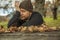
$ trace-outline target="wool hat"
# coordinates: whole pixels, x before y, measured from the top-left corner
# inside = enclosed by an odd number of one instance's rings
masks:
[[[22,8],[28,11],[32,12],[33,10],[33,6],[31,2],[32,1],[26,0],[22,2],[21,2],[19,6],[19,8]]]

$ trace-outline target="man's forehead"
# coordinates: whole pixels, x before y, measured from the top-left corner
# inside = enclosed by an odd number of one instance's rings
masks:
[[[20,7],[20,11],[27,11],[25,9],[21,8]]]

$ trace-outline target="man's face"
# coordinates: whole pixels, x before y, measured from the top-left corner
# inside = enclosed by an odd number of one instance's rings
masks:
[[[20,15],[21,20],[24,20],[28,18],[31,14],[32,13],[24,9],[20,8],[20,13],[21,17]]]

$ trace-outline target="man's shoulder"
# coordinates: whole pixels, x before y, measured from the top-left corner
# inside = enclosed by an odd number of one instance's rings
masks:
[[[35,11],[32,13],[38,14],[40,13]]]
[[[33,15],[38,16],[42,16],[41,13],[37,12],[33,12]]]

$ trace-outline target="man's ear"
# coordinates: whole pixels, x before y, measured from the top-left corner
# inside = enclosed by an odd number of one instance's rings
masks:
[[[31,14],[32,14],[32,12],[28,12]]]

